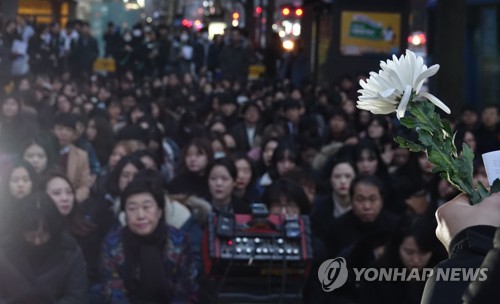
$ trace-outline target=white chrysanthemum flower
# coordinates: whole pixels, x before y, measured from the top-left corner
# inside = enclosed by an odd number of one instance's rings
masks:
[[[406,56],[402,55],[399,59],[393,54],[393,60],[382,61],[380,65],[382,69],[377,73],[371,72],[367,81],[360,80],[360,84],[362,88],[357,92],[361,94],[357,103],[357,108],[369,111],[374,114],[388,114],[396,111],[398,119],[403,118],[412,93],[414,93],[415,97],[420,96],[427,99],[445,112],[449,114],[451,113],[450,109],[441,101],[433,95],[427,92],[419,93],[424,81],[428,78],[436,74],[439,69],[439,65],[434,65],[429,68],[423,63],[423,57],[417,57],[412,51],[406,50]]]

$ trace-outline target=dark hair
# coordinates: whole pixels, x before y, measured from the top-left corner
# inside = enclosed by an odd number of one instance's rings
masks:
[[[255,161],[250,158],[247,154],[243,153],[239,152],[241,153],[236,153],[232,158],[235,165],[236,167],[236,162],[240,160],[244,160],[245,161],[249,164],[251,172],[251,179],[249,184],[248,187],[251,187],[256,182],[257,176],[257,169]]]
[[[483,106],[483,111],[490,108],[495,109],[497,112],[498,114],[499,110],[499,106],[495,104],[491,103],[489,103]]]
[[[65,223],[63,218],[51,198],[44,192],[37,193],[33,193],[22,199],[20,201],[13,210],[12,219],[14,231],[19,234],[29,231],[37,230],[41,222],[43,223],[46,230],[51,235],[51,239],[62,233]]]
[[[92,145],[96,152],[98,160],[102,164],[106,164],[111,153],[112,153],[114,142],[114,136],[113,129],[108,119],[101,115],[96,115],[89,118],[88,123],[93,120],[97,131],[95,139],[91,141]]]
[[[289,179],[284,178],[278,180],[274,182],[268,187],[267,187],[262,196],[262,200],[265,205],[269,208],[275,203],[280,201],[284,199],[289,203],[294,202],[299,208],[301,214],[309,214],[311,205],[303,189],[300,185]]]
[[[399,247],[407,237],[413,237],[419,249],[424,252],[432,252],[433,256],[426,267],[433,267],[438,262],[444,258],[444,247],[441,246],[435,235],[436,224],[428,217],[423,215],[413,215],[402,218],[398,227],[387,246],[383,257],[382,262],[393,266],[402,266],[402,263],[399,251]],[[398,265],[394,265],[394,263],[400,264]]]
[[[167,187],[167,183],[164,176],[163,176],[161,172],[157,170],[145,169],[139,172],[134,178],[134,180],[137,179],[145,179],[149,181],[155,185],[155,187],[166,189]]]
[[[313,138],[321,137],[320,131],[320,128],[316,117],[309,115],[305,116],[303,116],[299,122],[298,127],[298,134],[303,137],[310,139],[315,139]]]
[[[460,113],[463,114],[466,112],[472,112],[477,115],[478,114],[476,108],[472,107],[474,106],[469,105],[465,105],[461,108]]]
[[[210,173],[215,167],[220,166],[221,166],[227,169],[229,173],[233,180],[237,180],[237,169],[234,162],[230,159],[226,157],[221,158],[217,159],[209,166],[209,168],[207,172]]]
[[[350,197],[352,198],[354,194],[355,187],[360,184],[369,185],[378,188],[380,195],[382,199],[385,197],[385,192],[384,187],[380,179],[375,176],[356,176],[352,181],[350,186],[349,193]]]
[[[242,106],[240,111],[243,116],[246,112],[248,110],[252,107],[256,109],[260,114],[261,110],[257,103],[253,101],[249,101],[245,103],[244,102],[243,106]]]
[[[60,178],[66,181],[69,185],[72,192],[75,197],[73,203],[73,207],[69,214],[68,213],[68,217],[72,217],[76,212],[77,206],[75,189],[73,185],[66,175],[60,171],[56,170],[54,170],[46,173],[41,180],[39,189],[40,187],[40,192],[47,192],[48,183],[55,178]]]
[[[47,157],[47,166],[44,171],[53,167],[57,165],[57,160],[58,158],[56,146],[56,142],[53,138],[53,134],[39,134],[25,141],[22,147],[20,156],[24,158],[24,154],[27,149],[33,145],[37,145],[41,147],[44,151]]]
[[[185,161],[188,151],[191,146],[193,146],[198,150],[205,154],[207,158],[208,167],[213,161],[213,153],[212,151],[210,142],[205,138],[194,138],[182,149],[181,154],[180,161],[179,174],[185,174],[189,172],[189,171],[186,165]]]
[[[70,113],[74,106],[74,104],[69,96],[66,95],[62,93],[59,93],[55,98],[54,111],[57,111],[58,113],[58,99],[61,97],[65,98],[68,102],[70,104],[70,108],[68,113]],[[63,91],[65,87],[65,86],[69,84],[65,84],[63,87],[62,85],[61,91]]]
[[[218,94],[219,104],[221,106],[227,104],[231,104],[237,106],[238,106],[236,99],[236,98],[233,94],[229,93],[223,93],[219,95]]]
[[[9,184],[13,171],[19,168],[25,168],[27,171],[29,176],[32,183],[32,192],[34,192],[37,188],[39,180],[39,178],[32,166],[27,162],[22,159],[21,159],[17,161],[16,162],[5,175],[5,181],[3,182],[4,186],[4,193],[5,193],[9,194],[7,195],[12,198],[9,189]]]
[[[349,121],[349,116],[341,107],[337,106],[335,106],[330,109],[327,114],[327,119],[329,120],[336,116],[338,116],[344,119],[347,124],[350,120]]]
[[[128,164],[132,164],[140,171],[144,169],[144,165],[140,160],[135,157],[131,156],[123,156],[112,171],[107,181],[107,190],[112,196],[116,197],[120,194],[119,183],[120,176],[124,168]]]
[[[303,187],[313,187],[316,192],[321,192],[324,187],[321,182],[317,174],[312,169],[304,168],[296,168],[284,174],[283,178],[289,179],[295,182]]]
[[[301,109],[302,106],[300,102],[298,101],[289,99],[283,103],[283,111],[286,111],[292,109]]]
[[[323,186],[328,189],[333,190],[331,183],[331,178],[333,171],[338,165],[343,164],[348,164],[353,169],[354,173],[354,177],[358,176],[357,170],[356,166],[349,157],[341,157],[333,159],[333,160],[326,163],[325,166],[326,169],[323,177],[325,181]]]
[[[278,124],[268,124],[264,129],[262,135],[262,146],[263,148],[268,141],[273,140],[279,141],[279,138],[284,137],[285,133],[284,127]]]
[[[76,129],[78,117],[77,115],[70,113],[59,113],[54,119],[54,127],[58,125],[70,128],[73,130],[77,130]]]
[[[357,168],[357,164],[356,164],[361,157],[364,151],[368,151],[369,155],[377,160],[377,168],[375,174],[378,178],[383,178],[387,177],[388,173],[387,168],[384,162],[381,157],[380,152],[378,148],[374,142],[370,140],[363,140],[359,142],[354,151],[354,162]]]
[[[277,163],[282,160],[286,158],[291,159],[296,164],[298,164],[300,159],[300,155],[295,144],[288,140],[283,140],[278,143],[278,145],[274,151],[271,161],[271,166],[269,172],[270,176],[273,180],[280,177],[277,168]]]
[[[146,156],[147,157],[151,158],[154,162],[157,168],[160,169],[161,165],[159,160],[157,156],[154,153],[147,149],[143,149],[133,152],[131,156],[137,159],[141,160],[141,158]]]
[[[208,128],[212,133],[211,129],[215,124],[220,123],[225,127],[226,131],[228,130],[226,123],[223,117],[219,116],[214,116],[210,121],[208,125]]]
[[[18,114],[21,113],[21,99],[18,93],[16,92],[9,93],[5,93],[3,90],[1,93],[0,91],[0,104],[2,107],[6,100],[11,99],[15,100],[19,107],[19,111]],[[2,115],[3,111],[0,111],[0,115]]]
[[[374,114],[370,120],[367,125],[368,128],[372,123],[377,122],[383,128],[384,132],[383,136],[389,132],[389,124],[385,116],[375,115]]]
[[[51,170],[44,174],[41,180],[39,185],[40,187],[39,188],[41,192],[45,192],[48,184],[52,179],[56,178],[60,178],[66,181],[70,186],[71,190],[75,193],[75,191],[74,187],[71,182],[66,175],[62,172],[58,170]]]
[[[274,151],[272,159],[272,163],[275,165],[277,162],[282,160],[286,158],[289,158],[293,160],[297,163],[299,160],[299,153],[298,153],[296,145],[292,142],[287,140],[283,140],[279,142],[278,141],[278,145]]]
[[[462,150],[464,142],[466,133],[470,133],[473,135],[474,139],[476,142],[476,150],[477,148],[477,138],[475,132],[471,130],[468,130],[464,128],[461,128],[457,129],[454,137],[457,150],[460,153]]]
[[[129,113],[128,114],[128,118],[127,120],[130,125],[132,122],[132,118],[131,116],[133,111],[138,110],[142,112],[143,114],[144,115],[140,117],[143,117],[147,115],[150,115],[151,111],[151,107],[150,104],[142,102],[139,102],[131,108]]]
[[[165,206],[165,194],[161,186],[156,182],[152,179],[143,176],[142,178],[134,178],[132,182],[129,183],[120,196],[120,206],[122,211],[125,211],[126,202],[128,198],[134,195],[142,193],[147,193],[151,194],[159,208],[164,210]]]
[[[129,124],[121,129],[118,134],[117,136],[118,140],[136,140],[146,145],[148,143],[149,139],[149,133],[136,124]]]

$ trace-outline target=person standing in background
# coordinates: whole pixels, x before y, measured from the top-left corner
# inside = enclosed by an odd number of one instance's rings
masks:
[[[222,48],[219,59],[221,72],[223,78],[228,79],[232,79],[240,81],[246,81],[248,74],[248,70],[250,63],[250,53],[249,49],[245,45],[240,30],[234,27],[231,31],[231,36],[230,43]],[[232,60],[227,60],[230,58]]]
[[[72,66],[71,70],[74,77],[83,77],[92,75],[93,63],[97,59],[99,52],[97,42],[95,38],[91,36],[90,31],[90,26],[88,22],[83,22],[81,30],[81,34],[77,40],[74,40],[72,47],[72,58],[78,58],[78,60],[71,60],[70,63]]]

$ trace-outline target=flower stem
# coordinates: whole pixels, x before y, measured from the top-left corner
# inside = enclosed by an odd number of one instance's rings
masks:
[[[414,97],[412,94],[407,110],[410,114],[400,122],[408,128],[416,128],[418,133],[419,144],[409,142],[406,147],[415,147],[410,144],[414,144],[421,147],[420,151],[426,152],[429,160],[434,166],[433,172],[438,173],[451,184],[460,191],[470,196],[472,205],[479,202],[489,194],[483,186],[475,191],[472,175],[473,172],[472,163],[474,155],[471,149],[466,145],[463,146],[462,152],[459,156],[453,140],[451,128],[447,122],[443,121],[435,111],[432,103],[425,101],[413,101]],[[401,145],[402,141],[398,141]]]

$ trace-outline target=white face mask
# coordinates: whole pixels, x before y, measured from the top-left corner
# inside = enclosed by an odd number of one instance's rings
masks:
[[[183,33],[180,38],[182,40],[180,41],[187,42],[189,38],[189,37],[188,35]]]
[[[225,153],[226,152],[218,151],[214,153],[214,159],[224,158],[226,156]]]
[[[132,36],[130,35],[126,35],[125,34],[124,39],[126,42],[130,42],[132,40]]]
[[[142,31],[140,29],[137,29],[133,30],[133,36],[136,37],[140,37],[142,35]]]

